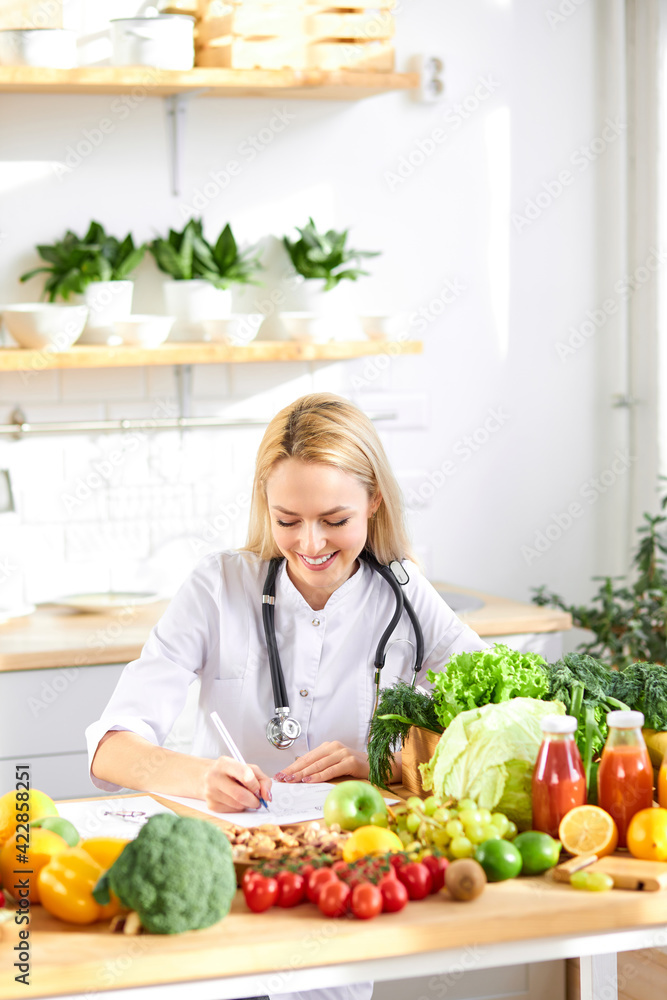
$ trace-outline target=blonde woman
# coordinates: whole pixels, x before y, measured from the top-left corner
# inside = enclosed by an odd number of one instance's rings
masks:
[[[243,550],[220,552],[204,558],[176,595],[152,632],[139,658],[128,664],[101,719],[87,728],[92,783],[113,792],[123,787],[204,799],[209,808],[223,812],[258,808],[258,795],[270,800],[272,781],[319,782],[342,776],[367,778],[366,742],[376,693],[374,664],[385,631],[397,612],[397,589],[418,624],[404,610],[384,651],[381,685],[412,679],[418,628],[423,636],[422,678],[428,668],[440,669],[454,652],[484,648],[484,643],[454,615],[411,560],[399,489],[373,424],[357,407],[335,395],[320,393],[303,397],[281,411],[268,426],[257,455],[247,545]],[[192,755],[178,753],[162,747],[196,677],[202,682]],[[220,738],[209,717],[213,709],[221,716],[248,765],[220,754]],[[361,1000],[372,993],[371,983],[311,994]],[[392,584],[391,562],[404,582]],[[271,646],[283,687],[268,656]],[[393,777],[400,779],[399,761]]]

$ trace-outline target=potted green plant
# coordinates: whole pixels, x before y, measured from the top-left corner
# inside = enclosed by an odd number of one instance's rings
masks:
[[[36,250],[46,264],[21,275],[20,282],[26,282],[38,274],[47,274],[43,295],[52,303],[59,299],[69,301],[72,296],[80,297],[89,310],[88,321],[79,343],[106,343],[113,334],[112,323],[130,316],[132,306],[133,282],[130,277],[140,263],[145,253],[145,244],[135,246],[131,233],[121,240],[107,234],[102,224],[93,221],[82,238],[69,229],[61,239],[51,244],[38,245]]]
[[[547,590],[545,586],[535,588],[533,600],[536,604],[556,606],[570,613],[575,626],[592,631],[594,638],[577,647],[582,651],[606,661],[620,669],[638,661],[667,664],[667,568],[665,562],[667,543],[664,533],[667,499],[666,494],[660,500],[660,513],[653,516],[647,513],[643,514],[643,524],[637,530],[640,540],[632,560],[632,566],[637,574],[633,582],[628,582],[626,577],[593,577],[602,581],[597,592],[589,605],[575,605],[566,603],[560,596]]]
[[[313,314],[315,318],[315,339],[358,339],[364,336],[360,323],[349,294],[351,284],[369,273],[358,266],[362,259],[377,256],[381,252],[354,250],[347,245],[349,230],[319,232],[311,216],[303,228],[296,227],[300,238],[292,241],[288,236],[283,236],[283,244],[298,280],[297,293],[305,313]]]
[[[253,247],[240,252],[229,223],[225,226],[214,245],[208,242],[203,233],[203,222],[199,219],[190,219],[181,232],[170,229],[167,238],[157,237],[149,245],[149,249],[159,269],[171,278],[163,284],[168,314],[176,316],[176,323],[170,336],[171,340],[198,340],[207,339],[203,325],[205,321],[230,317],[232,310],[232,287],[237,284],[257,284],[256,277],[261,265]]]

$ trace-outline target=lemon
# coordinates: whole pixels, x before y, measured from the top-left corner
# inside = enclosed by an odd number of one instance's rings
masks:
[[[52,799],[43,792],[36,789],[31,789],[27,792],[28,798],[24,799],[25,792],[13,790],[0,797],[0,848],[16,831],[17,823],[30,822],[48,815],[57,816],[59,811]],[[17,800],[17,795],[21,796]]]
[[[364,856],[399,852],[404,850],[403,843],[397,835],[388,829],[374,825],[366,825],[356,829],[345,842],[343,848],[343,860],[348,863],[355,861]]]
[[[69,845],[61,836],[50,830],[31,827],[29,834],[28,851],[19,850],[26,842],[23,833],[13,834],[5,843],[0,853],[0,879],[5,890],[9,892],[17,902],[22,898],[19,894],[20,883],[24,883],[22,888],[28,890],[28,898],[31,903],[39,902],[38,877],[40,871],[54,856],[68,849]],[[23,857],[27,858],[25,863],[18,859]]]
[[[573,808],[562,819],[559,828],[559,838],[564,849],[572,855],[595,854],[600,858],[612,854],[618,844],[618,830],[612,817],[598,806],[586,804]]]

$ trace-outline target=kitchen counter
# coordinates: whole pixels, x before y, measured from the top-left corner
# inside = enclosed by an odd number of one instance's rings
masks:
[[[46,604],[41,606],[31,615],[0,624],[0,672],[119,663],[125,663],[138,657],[150,631],[168,605],[166,600],[154,604],[121,609],[112,613],[78,613],[67,607]],[[482,607],[458,612],[460,618],[482,637],[510,635],[521,633],[546,633],[569,629],[572,623],[570,615],[561,611],[499,597],[445,583],[435,583],[437,589],[481,601]]]
[[[287,910],[272,909],[262,914],[250,913],[238,891],[230,915],[209,929],[172,936],[144,935],[133,937],[109,933],[107,922],[81,927],[62,923],[37,906],[31,909],[29,946],[31,971],[29,986],[15,982],[12,971],[19,928],[12,922],[0,925],[1,996],[6,1000],[16,997],[105,996],[107,991],[132,990],[132,997],[150,997],[158,984],[187,983],[187,996],[207,1000],[317,988],[373,978],[379,980],[433,975],[471,966],[465,955],[476,969],[583,955],[594,956],[592,965],[582,960],[582,972],[615,973],[615,952],[665,943],[665,892],[613,891],[605,894],[580,892],[550,880],[549,875],[488,885],[481,897],[470,903],[457,903],[442,894],[409,904],[403,911],[364,922],[352,919],[327,920],[310,904]],[[603,995],[611,1000],[616,995],[614,976],[610,975]],[[167,805],[180,812],[182,808],[168,800]]]

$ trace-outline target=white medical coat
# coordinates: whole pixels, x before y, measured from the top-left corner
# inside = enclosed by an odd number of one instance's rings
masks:
[[[213,759],[227,752],[209,716],[214,709],[220,714],[245,759],[271,776],[308,751],[327,741],[337,740],[358,751],[365,750],[375,694],[373,665],[377,643],[395,611],[395,598],[389,585],[361,559],[358,571],[333,593],[322,610],[314,611],[289,579],[284,561],[277,575],[275,593],[275,630],[291,713],[302,725],[301,736],[287,751],[269,745],[264,730],[275,709],[262,618],[262,592],[268,564],[253,554],[229,551],[206,556],[178,591],[147,640],[139,658],[127,664],[101,718],[85,729],[90,763],[101,738],[109,729],[131,730],[156,745],[162,745],[184,705],[189,685],[199,676],[201,684],[192,754]],[[404,562],[410,578],[403,590],[414,607],[423,631],[425,651],[419,683],[426,683],[426,669],[441,669],[453,653],[484,648],[486,644],[468,627],[462,624],[413,563]],[[399,678],[410,682],[415,651],[406,641],[389,645],[380,686],[389,686]],[[364,1000],[372,994],[372,983],[331,991],[331,997]],[[411,624],[404,613],[391,639],[413,639]],[[90,776],[97,788],[117,792],[121,786]]]

